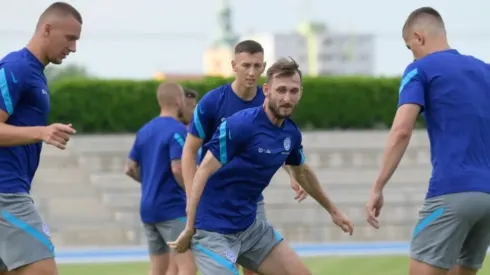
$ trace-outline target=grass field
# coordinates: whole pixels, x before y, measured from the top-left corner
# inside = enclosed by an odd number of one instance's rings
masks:
[[[362,257],[329,257],[305,258],[305,261],[314,275],[407,275],[408,256],[364,256]],[[85,275],[89,274],[98,275],[147,275],[147,263],[112,263],[110,264],[65,264],[60,266],[60,275]],[[487,263],[478,275],[490,275],[490,263]]]

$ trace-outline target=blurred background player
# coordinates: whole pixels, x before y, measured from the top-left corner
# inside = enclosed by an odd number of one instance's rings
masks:
[[[210,140],[214,132],[224,119],[243,109],[260,106],[264,103],[265,98],[261,87],[257,85],[261,75],[265,71],[264,52],[263,48],[258,42],[251,40],[245,40],[238,43],[235,47],[235,52],[234,59],[231,64],[235,74],[235,80],[231,83],[219,87],[209,92],[201,99],[194,112],[194,116],[189,128],[189,133],[186,139],[182,160],[183,164],[184,180],[186,187],[186,192],[189,192],[197,166],[196,160],[200,151],[201,156],[205,156],[206,150],[201,146]],[[296,198],[300,201],[304,200],[307,195],[297,184],[292,178],[291,186],[295,192],[297,192]],[[261,195],[259,200],[259,204],[257,216],[260,219],[266,219],[263,196]],[[253,274],[252,272],[244,270],[246,275]]]
[[[18,51],[12,52],[0,60],[0,227],[0,275],[9,270],[8,274],[29,275],[57,275],[57,270],[54,255],[54,247],[51,242],[49,230],[38,213],[30,196],[31,183],[39,164],[42,141],[64,150],[70,137],[75,131],[70,125],[57,123],[47,126],[50,109],[50,96],[44,71],[46,65],[50,63],[59,64],[71,53],[76,51],[76,43],[81,33],[82,19],[80,13],[71,5],[61,2],[56,2],[47,8],[39,18],[34,35],[26,47]]]
[[[490,92],[490,66],[482,61],[471,56],[463,55],[449,46],[444,23],[440,14],[432,8],[425,7],[413,11],[409,16],[403,28],[403,35],[407,48],[412,51],[415,61],[409,65],[405,71],[399,91],[399,104],[389,136],[378,178],[373,186],[370,199],[367,205],[368,222],[378,229],[379,225],[378,217],[383,203],[382,190],[396,169],[408,145],[418,115],[422,112],[426,122],[430,144],[433,169],[425,202],[419,213],[419,222],[414,231],[411,243],[410,275],[475,275],[482,265],[490,242]]]
[[[310,195],[318,201],[332,216],[333,221],[346,232],[352,233],[352,226],[346,217],[337,210],[323,191],[315,175],[304,163],[304,155],[302,151],[302,135],[298,128],[289,118],[302,95],[301,74],[296,61],[288,59],[281,59],[270,67],[267,73],[267,82],[264,86],[264,92],[267,99],[263,106],[243,110],[224,120],[214,134],[210,142],[205,145],[208,150],[195,175],[188,206],[188,219],[186,228],[176,241],[169,244],[177,251],[182,252],[188,250],[193,234],[192,247],[199,269],[203,275],[238,275],[235,262],[262,275],[307,275],[311,274],[298,256],[266,220],[256,218],[257,202],[274,175],[284,163],[289,164],[296,179]]]
[[[185,114],[185,99],[183,89],[178,84],[164,83],[157,88],[157,99],[161,110],[159,116],[153,119],[142,127],[138,132],[133,146],[130,152],[126,170],[126,174],[135,180],[141,182],[142,192],[140,207],[140,213],[148,241],[150,256],[150,275],[165,275],[168,270],[171,252],[166,242],[175,240],[184,229],[186,221],[185,216],[186,200],[181,169],[181,160],[182,150],[187,129],[179,120]],[[179,275],[193,275],[197,273],[191,252],[182,254],[174,255],[173,259]]]
[[[197,104],[197,99],[198,95],[197,92],[189,88],[184,87],[185,102],[185,106],[183,114],[181,119],[182,123],[183,123],[188,127],[192,119],[192,116],[194,111]]]
[[[184,95],[185,96],[184,103],[184,109],[180,117],[180,121],[187,127],[188,127],[191,120],[193,112],[197,103],[197,96],[198,96],[197,92],[189,88],[183,87]],[[168,261],[168,266],[167,270],[166,275],[175,275],[179,274],[178,271],[178,267],[175,262],[173,253],[168,253],[169,258]]]

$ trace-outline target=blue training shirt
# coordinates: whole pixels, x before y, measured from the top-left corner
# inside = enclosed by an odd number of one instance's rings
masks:
[[[156,223],[174,219],[186,216],[186,199],[184,190],[180,187],[175,179],[171,169],[171,160],[181,160],[182,151],[187,128],[179,121],[170,117],[156,117],[141,128],[138,132],[133,146],[128,157],[139,164],[142,189],[142,193],[140,205],[140,212],[141,218],[144,223]]]
[[[471,56],[462,55],[457,50],[446,50],[431,54],[410,64],[405,71],[399,92],[399,106],[406,104],[416,104],[421,106],[426,123],[430,142],[431,158],[433,169],[426,198],[447,194],[473,191],[490,193],[490,66],[482,61]]]
[[[228,83],[213,90],[205,94],[199,102],[194,110],[193,118],[189,128],[189,133],[203,140],[203,145],[210,141],[214,133],[223,120],[239,111],[246,109],[260,106],[264,103],[265,97],[263,93],[262,87],[258,86],[256,95],[251,101],[246,101],[237,96],[233,91],[231,83]],[[205,147],[202,147],[200,153],[200,161],[204,157],[207,151]],[[262,195],[260,200],[264,199]]]
[[[44,70],[45,66],[28,50],[24,49],[10,53],[0,60],[0,109],[10,115],[5,124],[24,127],[46,126],[48,121],[48,117],[50,110],[50,96],[46,78],[44,74]],[[0,193],[29,193],[31,188],[32,181],[39,164],[42,142],[33,144],[7,147],[0,147]]]
[[[226,234],[240,232],[252,225],[256,218],[257,204],[263,191],[269,184],[272,178],[279,168],[285,163],[289,165],[301,165],[304,161],[304,156],[302,150],[302,137],[300,131],[290,119],[286,119],[281,128],[272,124],[262,106],[240,111],[222,122],[211,139],[204,147],[223,165],[211,176],[207,182],[197,209],[195,228]]]

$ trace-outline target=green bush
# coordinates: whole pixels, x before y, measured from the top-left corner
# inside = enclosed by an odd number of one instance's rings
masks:
[[[158,114],[155,92],[159,82],[153,81],[101,80],[74,79],[62,82],[57,82],[51,85],[51,121],[67,123],[72,123],[79,132],[92,133],[113,133],[134,132],[146,122]],[[303,97],[293,117],[294,121],[303,129],[358,129],[381,128],[389,127],[395,113],[398,96],[399,78],[391,78],[329,77],[323,78],[305,78]],[[201,81],[181,83],[185,86],[196,90],[202,94],[214,88],[230,81],[230,79],[212,78],[207,78]]]

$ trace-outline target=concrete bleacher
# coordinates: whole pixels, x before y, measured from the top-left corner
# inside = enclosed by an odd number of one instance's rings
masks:
[[[381,216],[382,228],[376,231],[365,224],[364,205],[368,197],[371,184],[375,179],[387,134],[383,131],[348,131],[344,132],[314,132],[304,133],[303,142],[308,163],[316,172],[325,190],[333,200],[353,221],[357,227],[353,237],[348,237],[332,224],[327,213],[311,198],[301,203],[293,202],[293,193],[289,187],[289,178],[281,169],[265,192],[266,205],[268,218],[289,241],[298,242],[355,241],[386,240],[395,241],[408,239],[417,218],[417,211],[423,200],[431,170],[427,137],[424,132],[417,132],[413,135],[411,144],[402,163],[385,191],[385,206]],[[139,217],[140,185],[124,175],[123,168],[127,160],[127,154],[133,142],[134,135],[105,135],[101,136],[76,136],[69,145],[69,149],[62,151],[49,146],[44,146],[40,168],[36,175],[32,193],[36,204],[50,228],[56,246],[108,246],[141,244],[144,240]]]

